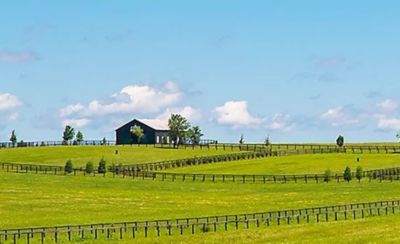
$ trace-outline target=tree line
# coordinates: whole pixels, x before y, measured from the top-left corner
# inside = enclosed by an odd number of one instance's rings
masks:
[[[107,172],[107,168],[106,164],[108,163],[106,161],[103,156],[103,158],[101,158],[97,165],[97,172],[100,173],[105,173]],[[74,168],[72,160],[68,160],[65,165],[64,168],[65,173],[67,174],[71,174],[74,170]],[[89,174],[93,173],[95,170],[94,162],[90,161],[88,163],[87,161],[85,168],[85,172]]]

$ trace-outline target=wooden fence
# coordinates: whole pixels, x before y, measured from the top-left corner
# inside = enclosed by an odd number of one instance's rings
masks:
[[[348,145],[341,147],[339,147],[333,144],[272,144],[267,146],[263,144],[246,144],[224,143],[219,143],[217,144],[195,145],[188,144],[180,145],[179,144],[178,148],[183,149],[204,149],[208,150],[215,149],[213,150],[236,151],[254,151],[258,152],[266,150],[278,151],[299,150],[331,150],[339,149],[343,152],[352,153],[400,153],[400,146],[390,145]],[[153,147],[162,148],[174,148],[173,144],[157,144]]]
[[[158,171],[137,171],[133,169],[122,169],[107,173],[99,173],[97,169],[91,173],[87,173],[81,169],[74,169],[72,173],[68,174],[65,172],[63,167],[56,166],[16,164],[12,163],[0,163],[0,171],[11,173],[29,173],[55,175],[68,175],[75,176],[80,175],[89,176],[114,177],[130,179],[177,182],[202,182],[225,183],[256,183],[260,184],[275,183],[302,183],[345,182],[343,175],[337,173],[333,175],[327,176],[323,174],[288,174],[284,175],[264,174],[213,174],[191,173],[173,173]],[[361,176],[371,182],[372,180],[385,181],[400,181],[400,168],[391,168],[389,169],[379,169],[364,171]],[[355,180],[355,172],[352,172],[353,180]]]
[[[173,168],[213,163],[224,162],[253,159],[268,157],[273,157],[297,155],[314,154],[324,154],[347,153],[351,153],[355,154],[362,153],[383,153],[387,154],[394,153],[400,153],[400,148],[392,147],[373,148],[371,147],[362,148],[356,147],[350,148],[342,147],[344,148],[335,147],[331,148],[317,148],[309,149],[273,150],[267,149],[256,151],[252,151],[250,148],[244,152],[231,154],[218,155],[199,157],[183,159],[162,161],[158,162],[140,164],[124,165],[125,169],[141,171],[154,171]]]
[[[6,229],[0,230],[0,243],[9,243],[54,242],[75,241],[105,239],[130,239],[178,235],[189,235],[198,233],[223,231],[254,228],[261,227],[298,224],[304,224],[364,218],[368,217],[392,215],[400,213],[400,200],[368,202],[308,208],[280,210],[241,214],[183,218],[111,223],[105,223],[74,225],[52,226]]]
[[[296,155],[308,154],[345,153],[345,149],[341,148],[331,148],[327,149],[321,148],[323,149],[304,149],[290,150],[274,151],[266,150],[259,152],[250,151],[208,156],[197,157],[173,160],[170,160],[139,164],[123,165],[121,170],[119,166],[108,166],[108,171],[115,171],[116,169],[122,171],[155,171],[188,166],[193,166],[205,164],[227,162],[262,158],[267,157],[272,157]],[[64,167],[60,166],[41,165],[18,163],[0,163],[1,167],[1,170],[8,172],[15,172],[32,171],[49,173],[53,172],[56,174],[63,174]],[[84,171],[84,168],[77,168],[73,171]]]
[[[61,141],[40,141],[20,142],[15,143],[7,142],[0,142],[0,149],[2,148],[6,148],[27,147],[38,147],[69,146],[73,145],[80,146],[108,146],[115,145],[115,141],[105,141],[105,142],[101,140],[85,140],[76,144],[72,142],[67,142],[67,145],[65,142]]]
[[[267,150],[279,151],[284,150],[286,151],[291,150],[312,150],[314,149],[319,150],[340,149],[344,152],[353,153],[400,153],[400,146],[392,145],[365,145],[349,144],[340,148],[334,144],[271,144],[267,146],[264,144],[249,144],[227,143],[214,143],[214,140],[207,140],[207,143],[202,143],[198,145],[188,144],[178,145],[178,149],[189,149],[212,150],[210,149],[229,151],[254,151],[259,152]],[[29,142],[19,142],[15,144],[8,142],[0,142],[0,148],[29,147],[52,146],[65,146],[64,141],[33,141]],[[116,141],[106,141],[106,144],[101,140],[86,140],[79,143],[79,145],[91,145],[93,146],[116,145]],[[131,144],[127,145],[118,145],[121,146],[149,147],[160,148],[175,148],[173,144],[144,144],[140,145],[136,144]],[[74,145],[71,141],[68,145]]]
[[[153,171],[162,170],[181,167],[224,162],[253,159],[268,157],[273,157],[293,155],[315,153],[335,153],[344,152],[340,149],[336,148],[337,149],[306,149],[302,150],[280,151],[244,152],[239,152],[228,154],[217,155],[197,157],[173,160],[162,161],[150,163],[123,165],[122,169],[118,166],[108,166],[108,171],[112,171],[114,172],[117,170],[126,172]],[[14,163],[1,162],[0,165],[0,170],[7,172],[31,172],[33,171],[37,173],[42,172],[46,173],[63,174],[64,172],[64,167],[60,166],[38,165],[34,164]],[[82,167],[73,169],[75,175],[77,171],[86,171]]]

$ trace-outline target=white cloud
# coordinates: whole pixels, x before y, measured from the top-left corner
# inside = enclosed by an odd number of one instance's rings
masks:
[[[294,126],[294,123],[290,115],[288,114],[275,114],[272,119],[268,122],[267,127],[268,129],[272,130],[287,131],[291,130]]]
[[[342,113],[343,108],[341,107],[337,107],[335,108],[329,109],[329,110],[321,115],[321,119],[326,120],[332,120],[340,118],[343,116],[343,111]]]
[[[398,103],[393,100],[389,99],[387,99],[383,101],[382,102],[377,104],[377,106],[381,111],[382,112],[390,112],[395,111],[398,107]]]
[[[35,60],[37,59],[37,55],[35,53],[31,52],[14,52],[4,51],[0,51],[0,62],[15,63],[19,62],[23,62]]]
[[[7,93],[3,93],[5,94],[0,94],[0,111],[2,111],[12,109],[22,105],[22,103],[18,97],[14,95]]]
[[[400,119],[392,118],[391,119],[385,118],[380,118],[378,121],[378,125],[377,125],[379,129],[384,130],[400,130]]]
[[[177,108],[167,109],[161,114],[156,117],[157,118],[151,119],[138,119],[141,121],[146,124],[153,125],[158,128],[168,129],[168,121],[172,113],[173,114],[179,114],[186,118],[190,123],[196,122],[196,121],[200,120],[201,116],[202,116],[200,111],[189,106],[188,106],[181,108]]]
[[[62,121],[62,125],[64,126],[69,125],[73,127],[80,128],[84,127],[90,124],[91,122],[91,120],[84,118],[80,119],[66,119]]]
[[[79,104],[75,104],[73,105],[69,105],[66,107],[60,110],[60,116],[62,117],[66,117],[84,110],[86,108],[83,105]]]
[[[100,101],[94,100],[87,104],[78,103],[69,105],[59,110],[59,117],[62,121],[62,125],[69,124],[74,127],[83,127],[89,125],[93,127],[98,125],[97,121],[100,118],[111,126],[117,127],[126,122],[126,119],[134,117],[143,121],[165,127],[171,114],[180,114],[186,118],[191,122],[195,122],[200,120],[202,116],[200,111],[190,106],[176,107],[175,105],[181,102],[184,94],[180,91],[179,87],[176,83],[169,81],[159,88],[147,85],[134,85],[123,87],[120,92],[111,95],[108,99]],[[146,118],[146,115],[150,115],[154,117]]]
[[[157,115],[157,119],[162,119],[167,120],[170,118],[171,114],[179,114],[181,115],[190,121],[193,122],[197,121],[201,119],[202,115],[200,111],[190,106],[186,106],[182,108],[167,108],[163,113],[158,116]]]
[[[183,95],[178,88],[173,82],[167,82],[164,87],[160,89],[147,85],[132,85],[122,88],[120,92],[111,96],[109,101],[104,101],[94,100],[86,105],[78,104],[69,105],[60,110],[60,117],[76,116],[85,117],[104,116],[114,114],[141,113],[154,113],[173,105],[177,104],[181,99]]]
[[[342,107],[335,107],[337,108],[332,108],[327,111],[320,116],[320,119],[330,124],[331,126],[336,127],[347,125],[356,124],[360,121],[359,120],[349,112],[347,111]]]
[[[263,119],[252,116],[248,111],[248,106],[246,101],[228,101],[222,106],[216,107],[214,110],[215,117],[218,124],[225,125],[229,125],[234,127],[247,126],[255,126],[260,125],[263,121]]]

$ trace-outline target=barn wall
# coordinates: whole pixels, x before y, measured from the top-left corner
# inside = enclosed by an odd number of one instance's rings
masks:
[[[156,143],[156,134],[159,136],[166,136],[168,135],[168,131],[157,131],[150,127],[136,120],[135,120],[128,123],[120,128],[116,131],[116,143],[117,145],[130,144],[137,144],[137,137],[133,135],[132,135],[130,131],[132,126],[140,126],[143,130],[145,135],[141,142],[141,144],[152,144]]]

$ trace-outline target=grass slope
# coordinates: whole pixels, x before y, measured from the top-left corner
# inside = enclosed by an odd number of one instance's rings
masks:
[[[362,166],[364,170],[381,168],[396,167],[400,167],[400,154],[314,154],[312,155],[300,155],[257,159],[222,163],[170,169],[169,172],[202,173],[240,174],[302,174],[323,173],[327,169],[337,172],[342,173],[345,167],[350,166],[354,171],[358,165]],[[357,157],[360,158],[360,162],[355,161]]]
[[[29,163],[56,165],[65,165],[65,162],[69,159],[73,160],[74,166],[83,166],[89,161],[96,163],[103,157],[107,160],[109,164],[114,163],[130,164],[152,162],[174,159],[186,158],[191,157],[231,153],[231,151],[227,151],[211,149],[202,149],[197,148],[194,150],[188,148],[186,149],[165,149],[149,147],[141,146],[76,146],[24,148],[0,149],[0,162]],[[116,150],[118,150],[119,154],[115,154]]]
[[[26,174],[8,174],[0,173],[0,228],[69,224],[79,224],[99,222],[122,221],[215,215],[245,213],[281,209],[320,206],[342,204],[353,202],[372,201],[396,199],[400,193],[400,182],[389,183],[367,182],[305,184],[279,184],[271,185],[194,183],[160,182],[98,177],[70,176],[58,176]]]
[[[279,226],[266,227],[255,229],[210,233],[169,237],[167,236],[156,239],[157,238],[141,239],[136,241],[136,243],[230,243],[400,243],[400,237],[398,234],[400,230],[400,215],[393,215],[395,216],[376,217],[364,219],[333,222],[314,224],[287,225]],[[121,243],[132,243],[132,240],[126,240]],[[87,243],[91,243],[89,240]]]

